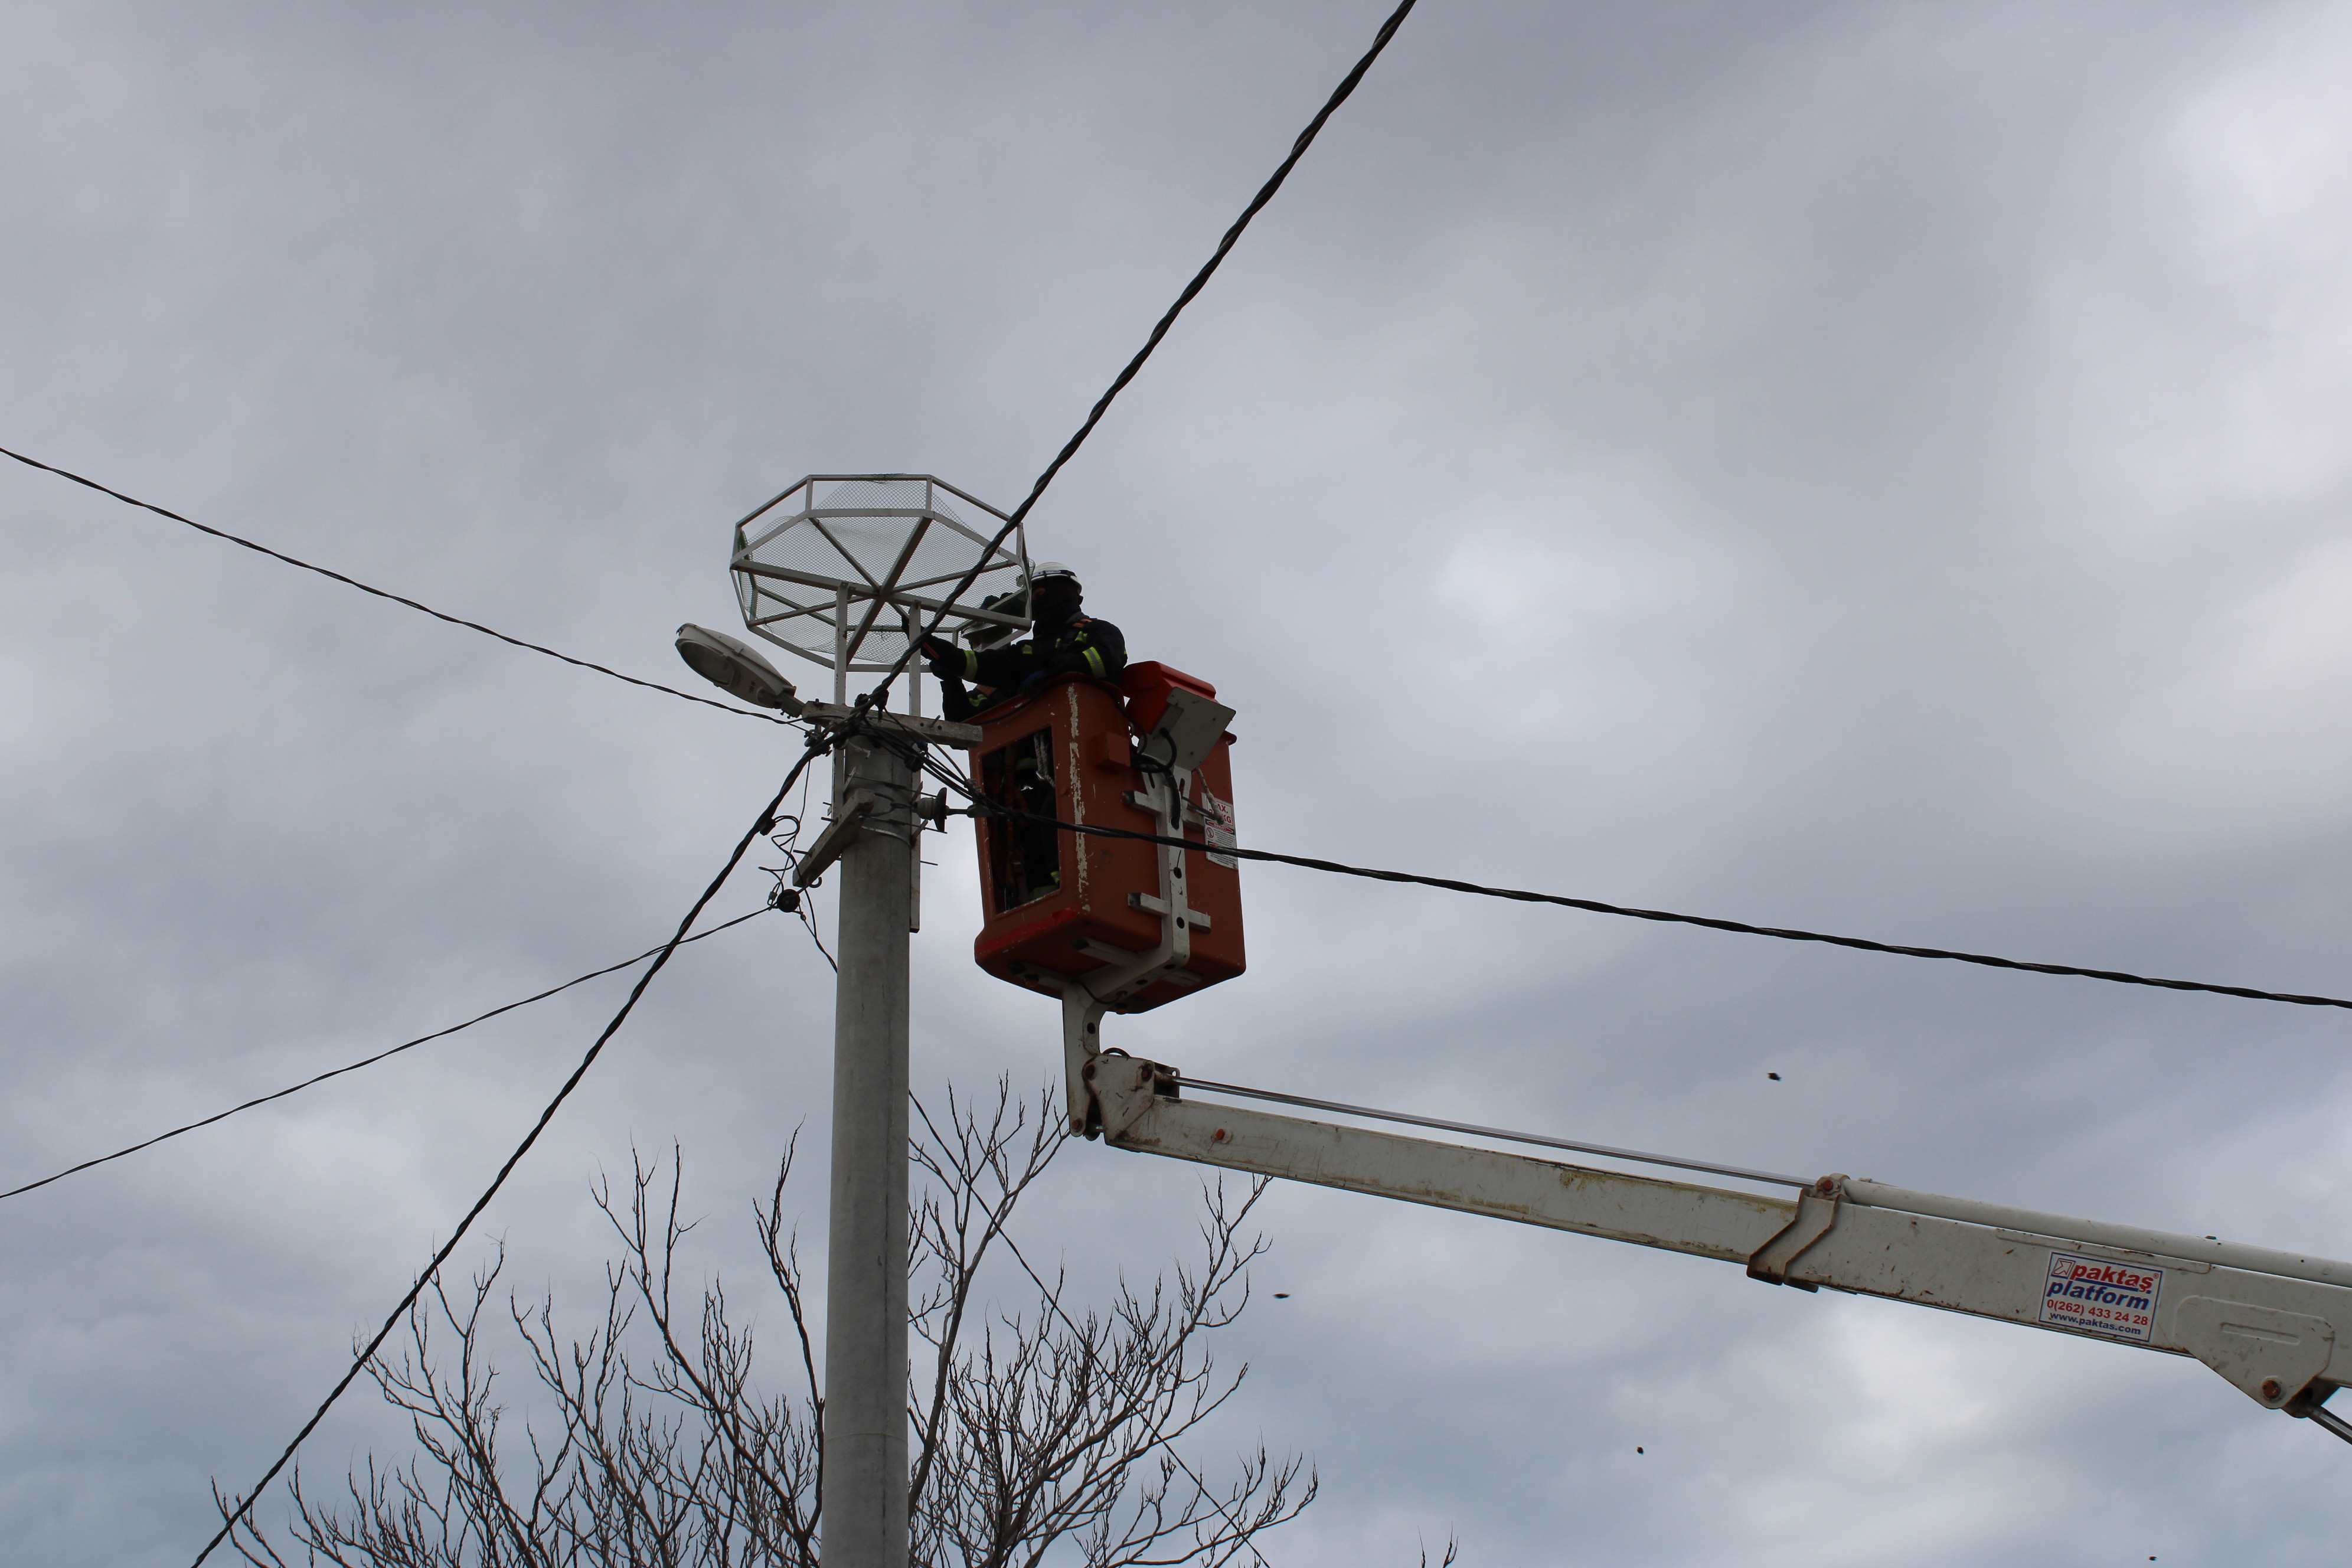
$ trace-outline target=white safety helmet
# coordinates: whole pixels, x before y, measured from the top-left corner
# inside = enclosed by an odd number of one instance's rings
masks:
[[[1081,585],[1074,570],[1066,564],[1056,562],[1045,562],[1037,564],[1031,573],[1030,581],[1032,587],[1050,582],[1064,581],[1075,587]]]

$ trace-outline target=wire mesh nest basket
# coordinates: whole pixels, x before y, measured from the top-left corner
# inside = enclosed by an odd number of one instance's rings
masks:
[[[1017,529],[999,546],[990,542],[1010,519],[992,506],[929,475],[809,475],[736,525],[731,572],[747,628],[755,636],[842,674],[890,669],[967,574],[979,570],[940,621],[940,630],[981,647],[1024,628],[1028,568],[1024,531]]]

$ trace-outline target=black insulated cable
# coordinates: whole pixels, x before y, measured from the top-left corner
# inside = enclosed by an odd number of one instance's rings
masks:
[[[0,447],[0,455],[184,525],[204,533],[419,612],[440,621],[478,632],[499,641],[636,686],[735,714],[781,724],[792,723],[782,717],[740,708],[638,678],[499,632],[485,625],[439,611],[415,600],[368,584],[332,570],[306,562],[259,543],[194,521],[178,513],[117,490],[82,476]]]
[[[934,636],[950,608],[970,587],[1006,539],[1019,528],[1047,487],[1091,434],[1114,400],[1134,378],[1185,309],[1203,289],[1256,215],[1271,202],[1334,112],[1348,100],[1416,4],[1416,0],[1402,0],[1379,28],[1372,43],[1296,140],[1289,153],[1222,237],[1214,251],[1155,324],[1147,340],[1093,406],[1082,425],[1037,478],[1029,492],[956,586],[944,596],[925,630],[910,642],[872,692],[860,699],[858,706],[887,710],[890,689],[925,640]]]
[[[772,829],[790,791],[810,763],[828,746],[822,733],[812,735],[808,746],[768,804],[740,838],[726,862],[679,923],[677,930],[631,990],[628,996],[485,1189],[344,1373],[257,1482],[232,1510],[215,1488],[215,1499],[222,1506],[226,1521],[190,1565],[198,1568],[244,1521],[255,1503],[378,1351],[532,1147],[625,1020],[711,900],[715,898],[754,842]]]
[[[1689,926],[1792,942],[1816,942],[1865,952],[1960,963],[1996,969],[2091,979],[2110,983],[2300,1005],[2352,1009],[2352,1000],[2317,994],[2289,994],[2219,984],[2147,976],[2116,971],[2025,961],[1952,950],[1883,942],[1873,940],[1625,906],[1561,895],[1483,885],[1450,879],[1351,865],[1318,858],[1218,844],[1216,854],[1386,882],[1422,886],[1501,900],[1560,906],[1610,916]],[[1012,807],[974,795],[974,813],[1028,821],[1068,831],[1205,851],[1202,842],[1102,826],[1076,824]]]
[[[661,943],[632,958],[593,971],[540,993],[497,1007],[463,1022],[404,1043],[147,1139],[114,1152],[85,1161],[24,1185],[0,1193],[0,1201],[29,1193],[64,1178],[140,1152],[173,1138],[214,1124],[236,1114],[280,1100],[342,1075],[379,1063],[395,1055],[460,1032],[504,1014],[555,995],[593,979],[625,969],[663,952]],[[765,907],[688,937],[680,945],[704,940],[769,911]]]

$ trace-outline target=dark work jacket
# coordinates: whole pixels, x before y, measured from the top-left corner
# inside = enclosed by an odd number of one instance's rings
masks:
[[[1018,643],[986,650],[961,649],[960,669],[952,662],[941,674],[945,715],[953,721],[994,699],[966,696],[956,676],[993,689],[999,697],[1010,697],[1033,679],[1076,674],[1116,682],[1128,659],[1122,633],[1111,623],[1078,614],[1056,625],[1034,626],[1030,636]]]
[[[963,649],[962,678],[1009,693],[1036,676],[1081,674],[1115,681],[1127,664],[1123,635],[1110,623],[1078,614],[1055,626],[1038,626],[1021,642],[986,650]]]

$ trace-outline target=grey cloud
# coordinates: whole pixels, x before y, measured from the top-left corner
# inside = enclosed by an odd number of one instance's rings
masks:
[[[1244,841],[1503,883],[1908,941],[2343,994],[2347,878],[2345,328],[2341,6],[1426,6],[1035,515],[1039,552],[1081,563],[1096,606],[1234,701]],[[23,12],[1,71],[0,441],[513,633],[666,680],[679,620],[726,624],[725,525],[808,469],[930,468],[1003,504],[1016,499],[1369,37],[1380,8],[940,6],[765,8],[110,6]],[[27,472],[9,473],[0,594],[8,1173],[20,1180],[642,949],[676,920],[789,761],[790,737],[497,647]],[[1253,1369],[1223,1436],[1311,1452],[1327,1484],[1282,1562],[1396,1561],[1456,1531],[1472,1563],[2332,1562],[2336,1447],[2171,1359],[1753,1285],[1731,1269],[1304,1190],[1276,1193],[1259,1299],[1225,1353]],[[1122,1029],[1122,1043],[1202,1074],[1767,1166],[1832,1170],[2345,1257],[2343,1025],[2301,1011],[1967,972],[1265,871],[1251,874],[1252,973]],[[257,1475],[480,1185],[616,999],[610,983],[0,1208],[0,1530],[42,1563],[183,1561],[207,1532],[205,1483]],[[794,1126],[821,1172],[830,976],[803,937],[773,917],[685,954],[489,1220],[520,1289],[585,1302],[604,1249],[584,1192],[629,1153],[683,1142],[712,1268],[743,1266],[747,1199]],[[918,1082],[1043,1079],[1052,1018],[970,966],[970,844],[940,840],[918,954]],[[1193,1172],[1072,1149],[1024,1243],[1098,1281],[1179,1247]],[[323,1427],[305,1463],[325,1476],[402,1434],[362,1400]]]

